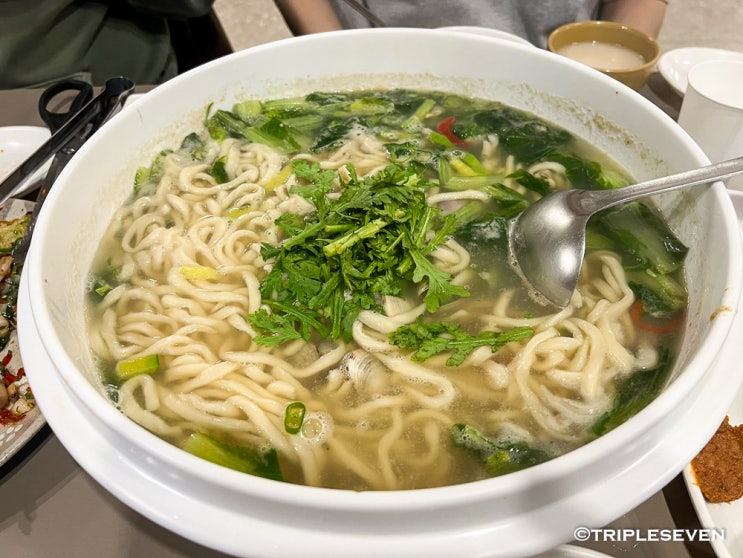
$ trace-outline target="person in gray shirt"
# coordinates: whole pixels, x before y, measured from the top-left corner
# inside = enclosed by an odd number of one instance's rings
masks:
[[[513,33],[544,49],[550,32],[564,24],[581,20],[598,19],[618,22],[642,30],[653,37],[657,37],[665,14],[666,0],[382,0],[354,0],[371,13],[371,18],[366,17],[344,0],[275,0],[293,33],[303,34],[340,29],[372,27],[376,26],[433,28],[456,25],[487,27]]]

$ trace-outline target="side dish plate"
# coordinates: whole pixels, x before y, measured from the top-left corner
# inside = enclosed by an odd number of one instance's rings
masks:
[[[0,408],[0,467],[6,463],[38,433],[44,425],[45,421],[30,391],[25,396],[25,401],[33,407],[17,419],[10,416],[7,408]],[[24,370],[15,329],[12,329],[7,345],[0,352],[0,372],[9,384],[13,378],[14,389],[18,389],[24,392],[28,389],[28,382]],[[22,216],[33,208],[33,202],[11,199],[0,207],[0,220],[11,220]]]
[[[687,77],[689,71],[693,65],[703,61],[715,59],[728,59],[743,60],[743,52],[739,52],[713,48],[699,47],[689,47],[670,50],[662,55],[658,62],[658,70],[662,76],[677,93],[682,96],[684,95],[688,84]]]
[[[0,127],[0,182],[6,177],[50,137],[49,129],[37,126],[10,126],[8,127]],[[13,195],[18,196],[27,192],[45,176],[50,164],[49,161],[29,177],[16,189]]]

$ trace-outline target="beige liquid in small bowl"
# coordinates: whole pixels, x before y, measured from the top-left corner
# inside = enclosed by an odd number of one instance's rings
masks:
[[[597,69],[608,71],[621,71],[636,68],[646,63],[642,55],[622,45],[596,41],[572,43],[561,48],[557,53]]]

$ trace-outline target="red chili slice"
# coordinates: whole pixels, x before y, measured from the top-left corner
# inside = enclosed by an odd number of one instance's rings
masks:
[[[466,145],[466,141],[461,138],[457,136],[452,132],[451,128],[455,120],[455,116],[450,116],[441,120],[437,126],[436,131],[449,139],[453,144],[461,147]]]

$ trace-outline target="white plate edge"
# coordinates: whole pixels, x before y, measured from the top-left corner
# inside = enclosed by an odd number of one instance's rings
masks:
[[[696,63],[706,60],[718,58],[739,58],[743,60],[743,52],[711,47],[683,47],[670,50],[662,54],[658,61],[657,66],[658,71],[665,80],[679,95],[684,96],[687,84],[686,77],[691,66]],[[675,62],[682,54],[686,54],[689,61],[689,68],[684,69]],[[682,74],[678,77],[674,73]]]

